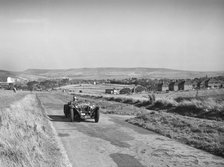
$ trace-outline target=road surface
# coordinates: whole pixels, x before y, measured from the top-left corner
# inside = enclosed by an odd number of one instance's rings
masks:
[[[184,166],[201,167],[224,167],[224,159],[180,143],[168,138],[144,129],[130,124],[124,121],[131,116],[106,115],[101,113],[99,123],[94,123],[93,119],[81,122],[72,122],[63,115],[63,104],[66,103],[66,99],[60,98],[52,94],[40,94],[38,95],[62,142],[66,151],[70,161],[74,167],[174,167],[172,166],[180,167]]]

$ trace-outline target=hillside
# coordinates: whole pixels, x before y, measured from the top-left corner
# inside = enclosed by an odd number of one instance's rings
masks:
[[[4,73],[0,73],[0,78],[3,74],[3,76],[11,75],[32,80],[42,79],[55,78],[61,78],[68,77],[74,79],[113,79],[130,78],[134,77],[139,78],[149,78],[153,79],[168,78],[177,79],[181,78],[182,79],[200,77],[209,76],[209,77],[213,76],[224,75],[224,72],[206,72],[186,71],[169,69],[159,68],[75,68],[73,69],[30,69],[20,72],[17,73],[13,72],[8,72],[8,74],[5,70]]]

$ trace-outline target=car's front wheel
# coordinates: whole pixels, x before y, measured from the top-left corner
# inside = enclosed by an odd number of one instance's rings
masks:
[[[74,112],[72,107],[70,110],[70,114],[71,122],[75,121],[74,120]]]
[[[99,109],[96,109],[95,112],[95,118],[94,118],[96,123],[99,122],[99,118],[100,114]]]

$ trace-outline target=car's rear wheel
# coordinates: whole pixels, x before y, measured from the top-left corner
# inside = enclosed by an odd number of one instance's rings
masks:
[[[69,108],[68,104],[65,104],[64,107],[64,113],[66,118],[68,118],[69,114]]]
[[[95,112],[95,118],[94,118],[96,123],[100,121],[99,120],[100,113],[98,108]]]
[[[71,107],[70,112],[71,122],[75,121],[74,120],[74,112],[72,108]]]

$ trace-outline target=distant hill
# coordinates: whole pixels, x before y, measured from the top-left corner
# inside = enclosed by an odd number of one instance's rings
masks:
[[[163,78],[176,79],[184,79],[188,78],[205,77],[206,75],[209,77],[216,76],[220,76],[218,75],[224,76],[224,71],[218,72],[208,72],[186,71],[178,70],[159,68],[76,68],[72,69],[30,69],[20,72],[14,73],[16,72],[3,71],[2,73],[0,70],[0,78],[2,74],[3,76],[12,75],[13,75],[17,77],[32,80],[55,78],[66,78],[68,77],[72,79],[110,79],[135,78],[144,78],[159,79]]]

